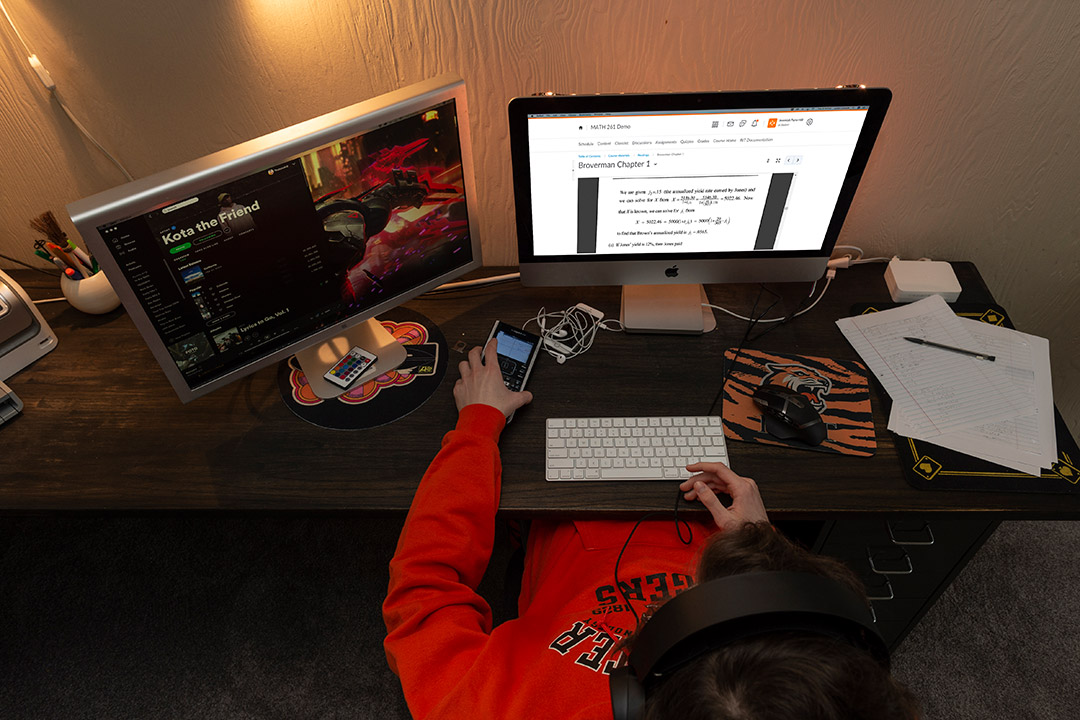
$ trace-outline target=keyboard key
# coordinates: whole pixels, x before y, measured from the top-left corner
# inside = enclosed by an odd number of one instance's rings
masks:
[[[601,469],[601,477],[608,479],[612,478],[643,479],[661,479],[656,471],[651,468],[626,468],[616,469]]]

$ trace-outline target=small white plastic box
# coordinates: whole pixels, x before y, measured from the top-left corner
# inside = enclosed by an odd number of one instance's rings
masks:
[[[939,295],[947,302],[954,302],[960,295],[961,287],[950,264],[946,262],[934,261],[905,261],[894,258],[889,262],[885,275],[885,280],[894,302],[912,302],[933,295]]]

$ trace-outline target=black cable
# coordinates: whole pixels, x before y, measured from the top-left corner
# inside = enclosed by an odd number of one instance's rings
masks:
[[[623,598],[624,602],[634,615],[635,619],[635,623],[640,623],[640,618],[629,599],[619,580],[618,572],[621,559],[630,541],[640,524],[645,520],[652,516],[660,514],[664,514],[664,511],[655,511],[647,513],[643,516],[635,523],[617,557],[614,569],[615,586]]]
[[[763,285],[759,285],[759,292],[750,313],[751,318],[735,352],[730,366],[725,365],[721,379],[720,388],[706,415],[712,415],[717,402],[721,399],[728,374],[734,367],[753,329],[759,322],[782,298],[779,294]],[[642,522],[655,515],[666,514],[662,511],[652,511],[639,518],[631,530],[617,557],[614,569],[615,587],[634,616],[636,625],[640,625],[641,619],[620,582],[618,573],[622,557],[636,531]],[[689,523],[683,519],[681,526],[678,513],[682,494],[681,488],[677,488],[673,514],[678,538],[685,545],[691,545],[693,538],[693,530]],[[768,292],[776,299],[755,318],[754,314],[760,302],[763,292]],[[683,525],[687,529],[688,537],[683,538]],[[778,324],[783,324],[793,317],[793,314]]]
[[[688,537],[684,539],[683,537],[678,514],[679,510],[680,501],[682,497],[682,492],[681,488],[677,488],[675,501],[674,518],[678,539],[685,545],[690,545],[693,539],[693,530],[687,521],[683,520],[681,525],[685,525],[688,533]]]
[[[44,269],[24,262],[16,258],[1,254],[0,253],[0,258],[16,263],[30,269],[50,276],[55,278],[60,276],[54,273]]]
[[[622,557],[634,534],[642,522],[655,515],[664,515],[666,511],[652,511],[644,515],[635,523],[617,557],[614,570],[615,587],[621,595],[625,605],[630,609],[635,618],[635,623],[640,625],[641,619],[631,602],[619,579],[618,572]],[[674,512],[674,520],[678,538],[685,545],[689,546],[693,539],[693,530],[689,523],[685,520],[680,521],[678,514],[682,490],[678,488],[676,494]],[[683,538],[682,526],[686,527],[688,537]]]
[[[765,330],[755,337],[750,340],[750,342],[755,342],[774,330],[779,327],[785,325],[799,313],[811,298],[812,294],[800,301],[788,315],[778,322],[772,323],[769,328]],[[822,290],[822,295],[827,289],[829,285],[827,282]]]
[[[729,374],[736,364],[747,341],[753,329],[758,323],[780,300],[780,295],[763,285],[759,285],[759,293],[749,314],[751,318],[733,356],[730,366],[724,361],[720,386],[706,415],[712,415],[718,402],[721,402],[720,413],[722,419],[722,402],[723,394]],[[761,299],[762,291],[766,291],[773,295],[776,299],[755,318],[754,314]]]

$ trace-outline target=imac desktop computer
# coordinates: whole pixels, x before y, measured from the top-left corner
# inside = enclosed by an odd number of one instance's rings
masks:
[[[666,94],[544,95],[511,99],[508,108],[521,280],[526,285],[623,285],[622,320],[627,331],[701,333],[716,327],[700,284],[815,281],[823,275],[891,99],[890,90],[857,86],[827,89]]]
[[[71,204],[68,211],[181,400],[186,402],[295,354],[315,395],[330,399],[346,391],[323,376],[355,346],[378,358],[358,380],[391,371],[405,359],[405,352],[374,316],[481,265],[480,246],[475,227],[475,195],[464,82],[453,76],[443,76],[336,111]]]

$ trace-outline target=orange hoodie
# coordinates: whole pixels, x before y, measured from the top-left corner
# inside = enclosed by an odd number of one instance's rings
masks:
[[[505,424],[502,414],[488,405],[470,405],[461,411],[456,428],[445,436],[442,447],[419,485],[390,566],[389,592],[382,609],[388,632],[384,645],[391,668],[399,676],[410,711],[415,718],[466,718],[470,719],[544,717],[609,720],[612,716],[607,675],[618,660],[613,645],[635,627],[635,620],[615,584],[614,565],[635,521],[533,521],[529,530],[518,617],[493,629],[490,606],[475,592],[491,556],[500,491],[501,468],[497,440]],[[643,520],[619,563],[619,582],[639,615],[650,604],[689,588],[698,554],[715,527],[711,521],[689,520],[693,538],[688,546],[679,539],[673,519]]]

